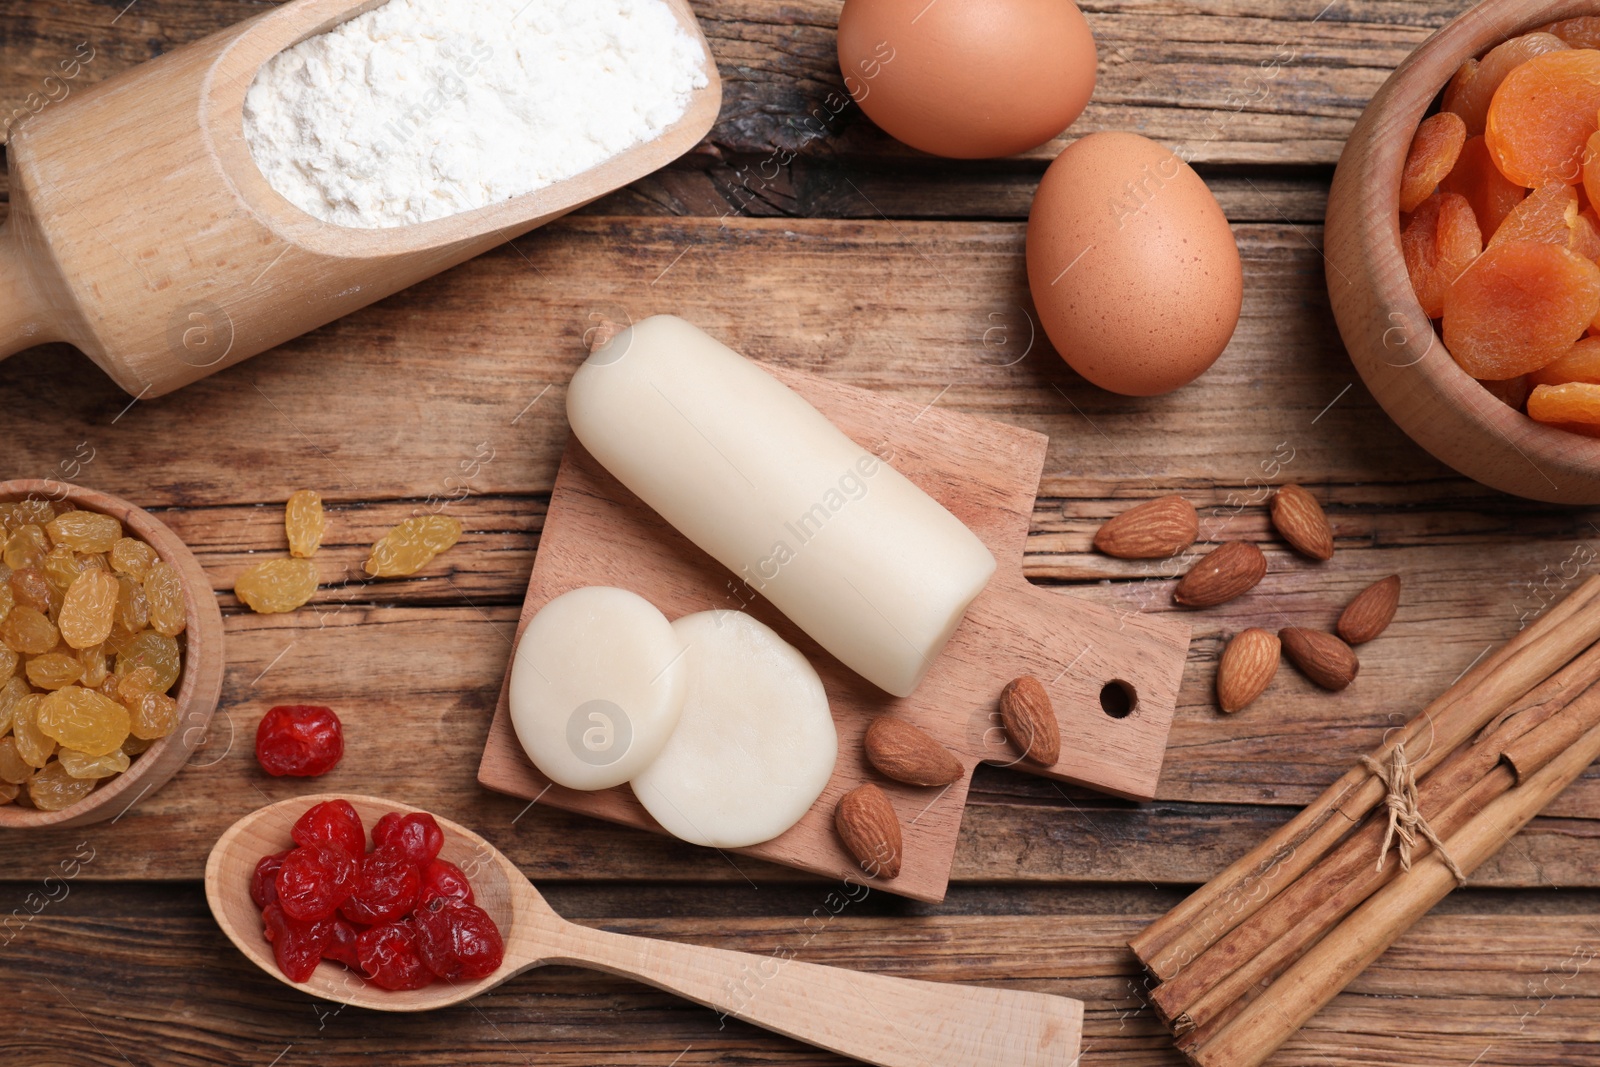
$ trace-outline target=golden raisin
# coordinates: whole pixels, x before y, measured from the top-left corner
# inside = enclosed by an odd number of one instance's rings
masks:
[[[149,626],[165,636],[175,637],[186,629],[186,608],[181,580],[173,567],[163,561],[158,561],[150,566],[143,585],[145,597],[149,605]]]
[[[13,515],[14,525],[32,524],[43,528],[56,516],[57,511],[51,502],[42,498],[30,497],[16,503]]]
[[[101,779],[125,772],[130,766],[129,756],[120,749],[104,755],[93,757],[76,750],[63,748],[58,751],[58,761],[68,775],[78,779]]]
[[[89,756],[102,756],[118,749],[130,733],[131,723],[127,709],[94,691],[75,686],[69,686],[48,695],[37,710],[38,730],[64,747],[75,749]]]
[[[55,604],[55,595],[42,569],[34,567],[26,567],[14,571],[8,580],[17,603],[31,608],[42,613],[48,613]]]
[[[150,565],[157,558],[154,549],[146,543],[135,538],[122,537],[113,547],[110,553],[110,565],[114,572],[142,581]]]
[[[7,566],[14,570],[30,567],[41,567],[51,547],[43,529],[37,525],[27,524],[16,529],[8,538],[3,552],[0,557]]]
[[[8,647],[0,644],[0,682],[11,679],[14,675],[21,662],[21,658],[19,654]],[[3,734],[4,730],[0,728],[0,734]]]
[[[32,777],[27,784],[29,797],[35,808],[44,811],[60,811],[72,806],[87,797],[96,787],[96,780],[73,778],[58,761],[51,763]]]
[[[293,611],[311,600],[317,591],[318,577],[315,564],[307,559],[282,558],[265,561],[249,568],[237,579],[234,587],[236,595],[255,612],[265,614]]]
[[[439,554],[454,546],[459,540],[462,533],[461,523],[452,517],[436,514],[406,519],[376,543],[365,565],[367,573],[375,577],[402,577],[417,573]]]
[[[15,597],[9,582],[9,575],[4,580],[0,580],[0,622],[3,622],[6,616],[14,605]]]
[[[325,530],[325,518],[320,495],[313,490],[300,490],[289,497],[285,510],[285,525],[291,555],[297,558],[310,558],[319,549]]]
[[[46,698],[45,694],[30,694],[18,700],[13,710],[12,735],[15,739],[18,753],[29,766],[36,768],[43,767],[55,751],[56,742],[40,730],[37,723],[37,715]]]
[[[59,631],[49,618],[34,608],[18,604],[7,616],[4,622],[0,624],[0,641],[13,650],[28,655],[41,655],[54,649],[59,641]]]
[[[142,740],[154,740],[168,736],[177,728],[179,718],[177,701],[165,693],[144,693],[129,707],[131,714],[130,733]]]
[[[16,738],[8,736],[0,739],[0,781],[15,785],[25,783],[35,769],[27,763],[19,753]]]
[[[89,688],[99,687],[110,676],[109,661],[103,644],[78,650],[78,658],[83,670],[80,683]]]
[[[113,517],[94,512],[80,511],[65,512],[49,522],[47,529],[53,544],[64,545],[80,553],[108,553],[123,535],[121,523]]]
[[[75,656],[56,652],[29,658],[24,669],[28,679],[35,687],[45,690],[57,690],[80,680],[83,669],[82,664]]]
[[[140,632],[147,627],[149,622],[149,604],[142,582],[127,576],[119,576],[117,580],[119,585],[119,593],[116,622],[131,634]]]
[[[147,630],[134,637],[117,657],[114,669],[118,675],[125,675],[139,667],[149,667],[155,675],[153,689],[158,692],[167,692],[176,681],[181,669],[181,655],[177,641],[171,637]]]
[[[32,694],[31,688],[22,676],[12,676],[0,685],[0,736],[4,735],[12,727],[14,710],[21,698]]]
[[[57,620],[63,640],[76,650],[101,645],[109,636],[116,617],[120,588],[118,579],[106,571],[91,568],[78,575],[66,593]]]

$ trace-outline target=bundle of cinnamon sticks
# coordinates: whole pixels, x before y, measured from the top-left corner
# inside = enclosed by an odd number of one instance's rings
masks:
[[[1129,944],[1156,981],[1152,1005],[1190,1062],[1201,1067],[1258,1067],[1441,899],[1498,850],[1600,755],[1600,580],[1593,578],[1473,669],[1279,831]]]

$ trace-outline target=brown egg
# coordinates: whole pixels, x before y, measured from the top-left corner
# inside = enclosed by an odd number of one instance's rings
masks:
[[[1026,255],[1030,289],[1045,330],[1059,353],[1082,377],[1107,390],[1135,397],[1162,394],[1189,383],[1210,367],[1228,344],[1238,321],[1242,300],[1242,270],[1237,246],[1222,210],[1202,179],[1169,148],[1133,133],[1099,131],[1071,144],[1048,169],[1035,196],[1027,231]]]
[[[1079,9],[1069,0],[847,0],[838,25],[838,52],[847,90],[874,122],[896,139],[923,151],[952,158],[993,158],[1020,153],[1051,140],[1075,120],[1089,101],[1095,84],[1096,56],[1094,37]]]

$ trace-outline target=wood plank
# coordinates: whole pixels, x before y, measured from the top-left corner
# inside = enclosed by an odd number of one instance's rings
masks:
[[[557,224],[170,397],[134,404],[61,346],[35,350],[0,365],[0,409],[56,413],[15,427],[4,462],[18,475],[55,470],[86,440],[98,456],[84,476],[149,506],[258,502],[313,483],[335,500],[419,499],[440,494],[482,448],[496,456],[471,483],[478,493],[548,492],[567,433],[560,409],[590,315],[682,314],[747,355],[915,401],[982,414],[1046,433],[1052,438],[1043,494],[1106,499],[1150,487],[1258,484],[1279,449],[1294,451],[1288,473],[1305,482],[1468,486],[1406,439],[1375,406],[1348,363],[1328,311],[1316,228],[1247,223],[1236,227],[1246,269],[1244,317],[1228,352],[1199,382],[1164,398],[1126,399],[1091,388],[1065,366],[1038,331],[1025,283],[1022,224],[865,220],[700,220],[582,217]],[[380,423],[350,420],[350,411],[382,413]]]
[[[1145,0],[1135,3],[1087,3],[1082,6],[1099,43],[1098,86],[1093,102],[1069,133],[1075,136],[1105,128],[1137,130],[1209,162],[1332,163],[1367,99],[1408,52],[1465,5],[1427,0],[1362,4],[1357,12],[1323,6],[1322,0],[1233,0],[1200,8]],[[798,0],[780,5],[764,0],[703,0],[695,5],[727,82],[726,104],[710,141],[725,151],[765,154],[801,149],[813,155],[919,158],[878,132],[843,95],[834,39],[840,0]],[[243,0],[141,0],[124,12],[120,4],[61,4],[55,0],[14,0],[0,35],[0,117],[114,73],[253,14],[260,8]],[[96,53],[74,81],[46,82],[85,40]],[[1060,138],[1028,154],[1033,159],[1053,159],[1067,140]]]
[[[194,884],[167,888],[101,887],[78,881],[62,884],[68,895],[13,932],[0,972],[27,1012],[8,1032],[4,1048],[17,1062],[206,1064],[249,1063],[369,1064],[378,1048],[386,1064],[663,1064],[843,1064],[840,1060],[623,980],[566,968],[532,972],[467,1006],[419,1017],[344,1010],[288,989],[250,966],[220,935]],[[660,917],[629,917],[661,908],[576,893],[557,898],[558,907],[608,929],[768,955],[784,951],[814,962],[936,981],[999,984],[1081,998],[1087,1002],[1085,1061],[1117,1067],[1181,1064],[1143,1002],[1133,960],[1121,944],[1154,915],[1136,910],[1073,914],[1070,906],[1027,915],[985,914],[985,898],[955,899],[936,915],[880,915],[873,899],[852,903],[819,884],[809,894],[771,898],[746,890],[713,891],[708,898],[680,897],[681,911]],[[1421,923],[1272,1062],[1337,1067],[1490,1063],[1507,1067],[1600,1065],[1600,973],[1592,962],[1600,948],[1592,895],[1546,915],[1466,898]],[[22,901],[37,886],[0,884],[0,902]]]
[[[316,784],[323,789],[385,796],[429,809],[478,829],[540,882],[616,878],[765,884],[798,878],[793,872],[740,858],[732,862],[704,849],[487,793],[474,780],[517,617],[516,607],[403,607],[354,600],[290,616],[228,615],[227,679],[211,735],[178,777],[115,822],[88,829],[0,836],[0,868],[14,878],[41,878],[80,841],[91,840],[101,852],[87,879],[195,878],[212,843],[233,820],[267,803],[305,792],[305,782],[269,778],[254,764],[254,728],[265,710],[276,703],[324,702],[340,710],[347,727],[347,753],[341,766]],[[1288,814],[1280,804],[1164,801],[1142,807],[983,766],[976,775],[958,842],[952,880],[958,884],[1094,883],[1197,884],[1210,878],[1282,823]],[[1600,886],[1600,830],[1591,801],[1580,817],[1540,819],[1474,881],[1484,886]],[[1195,779],[1194,791],[1250,795],[1268,765],[1301,762],[1312,777],[1295,788],[1320,790],[1336,774],[1321,764],[1335,731],[1282,730],[1279,749],[1241,750],[1218,773],[1195,761],[1211,747],[1226,747],[1238,724],[1198,710],[1179,715],[1216,724],[1212,741],[1175,748],[1167,781]],[[1349,730],[1366,747],[1371,726]]]

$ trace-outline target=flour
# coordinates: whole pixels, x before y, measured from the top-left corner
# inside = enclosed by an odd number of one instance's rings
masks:
[[[679,23],[664,0],[394,0],[275,56],[262,67],[246,96],[243,129],[254,159],[273,188],[314,217],[349,227],[382,228],[427,221],[478,208],[568,179],[663,131],[686,112],[693,90],[708,84],[701,46]]]

